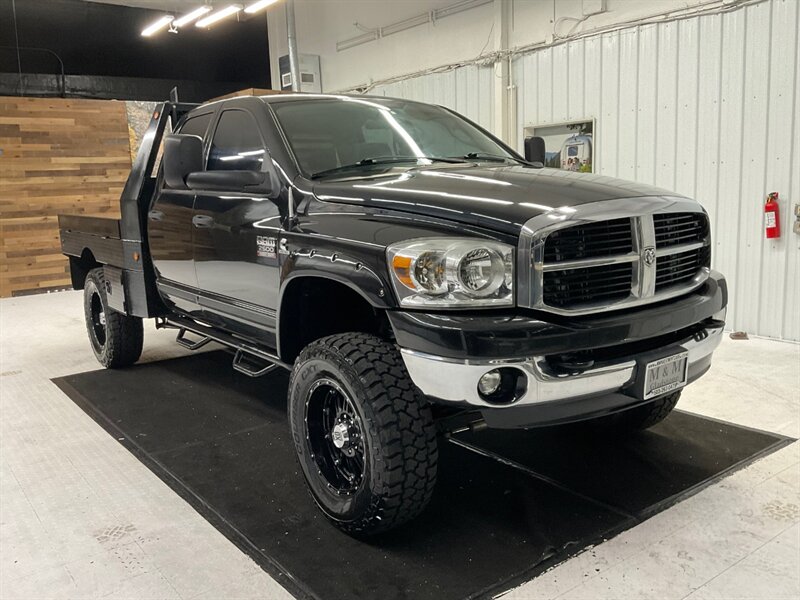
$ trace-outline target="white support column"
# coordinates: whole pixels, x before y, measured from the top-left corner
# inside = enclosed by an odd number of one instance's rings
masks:
[[[283,3],[279,2],[270,6],[267,11],[267,28],[269,48],[269,55],[271,79],[271,88],[275,90],[281,90],[281,82],[279,66],[279,57],[287,53],[288,49],[286,39],[287,33],[285,8]]]
[[[494,62],[494,77],[493,81],[494,107],[493,133],[507,143],[513,144],[514,140],[509,125],[510,112],[509,108],[510,102],[510,83],[509,60],[502,58]],[[494,18],[493,51],[500,52],[508,49],[512,7],[512,0],[494,0]]]
[[[295,19],[294,0],[286,0],[285,5],[286,15],[288,52],[292,85],[292,91],[301,91],[301,85],[299,61],[299,57],[297,47]]]

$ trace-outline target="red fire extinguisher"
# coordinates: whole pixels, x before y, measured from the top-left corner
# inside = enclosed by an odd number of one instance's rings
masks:
[[[764,207],[765,217],[765,221],[766,239],[780,238],[780,227],[779,206],[778,202],[779,196],[778,192],[773,192],[768,194]]]

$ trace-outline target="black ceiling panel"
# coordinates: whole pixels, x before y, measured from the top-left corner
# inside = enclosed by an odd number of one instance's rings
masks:
[[[66,74],[136,78],[178,79],[205,82],[238,81],[254,86],[269,87],[270,78],[266,18],[264,13],[251,16],[245,14],[238,23],[235,17],[226,19],[210,29],[199,29],[191,24],[176,34],[163,31],[150,38],[141,37],[141,31],[164,12],[77,0],[0,0],[0,72],[14,73],[18,71],[16,45],[23,47],[45,48],[59,55],[63,61]],[[23,50],[20,54],[23,73],[56,73],[58,64],[55,58],[47,53]]]

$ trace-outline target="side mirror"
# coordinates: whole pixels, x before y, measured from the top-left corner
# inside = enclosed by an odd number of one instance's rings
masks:
[[[165,182],[172,189],[187,189],[186,177],[191,173],[201,171],[203,167],[203,142],[200,136],[174,134],[165,136],[162,161],[163,165]]]
[[[248,192],[271,195],[273,188],[271,178],[267,176],[267,173],[247,170],[213,170],[211,171],[202,171],[191,173],[186,177],[186,184],[190,189],[199,190],[241,192]]]
[[[525,158],[528,162],[544,164],[546,159],[546,151],[545,142],[542,137],[529,137],[525,139],[524,146],[524,150]]]

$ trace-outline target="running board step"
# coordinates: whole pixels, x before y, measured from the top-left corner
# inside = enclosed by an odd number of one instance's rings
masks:
[[[180,328],[176,340],[178,344],[192,351],[200,349],[207,344],[212,341],[212,337],[204,336],[198,341],[193,341],[187,338],[186,337],[187,330],[184,328]]]
[[[233,349],[235,353],[233,364],[234,369],[252,377],[259,377],[268,373],[278,366],[290,370],[292,366],[280,360],[276,355],[233,335],[205,324],[201,324],[183,317],[173,316],[156,321],[157,328],[173,328],[179,330],[176,341],[185,348],[192,350],[196,350],[213,341]],[[186,337],[187,332],[199,337],[199,340],[195,341]]]
[[[237,349],[233,361],[232,365],[235,370],[251,377],[259,377],[265,375],[275,369],[278,365],[272,362],[267,361],[259,357],[249,353],[241,349]]]

